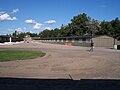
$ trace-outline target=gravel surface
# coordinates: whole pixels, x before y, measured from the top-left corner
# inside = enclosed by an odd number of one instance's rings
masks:
[[[36,78],[55,79],[71,79],[71,78],[75,80],[86,79],[120,79],[120,50],[108,49],[97,47],[96,46],[94,52],[90,52],[87,50],[91,49],[89,47],[71,46],[60,45],[56,44],[52,44],[36,42],[32,42],[30,43],[22,43],[14,45],[0,45],[0,50],[36,50],[46,52],[46,56],[39,58],[29,60],[13,61],[4,62],[0,62],[0,77],[7,77],[26,78]]]

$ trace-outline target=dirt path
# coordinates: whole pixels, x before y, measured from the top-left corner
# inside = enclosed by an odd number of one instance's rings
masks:
[[[30,50],[38,50],[43,51],[47,53],[45,57],[35,59],[31,60],[18,61],[0,62],[0,77],[25,77],[30,78],[28,77],[37,78],[64,78],[69,79],[70,77],[70,76],[74,79],[78,79],[76,80],[83,79],[120,79],[120,51],[109,49],[99,48],[95,48],[95,51],[93,52],[88,52],[89,47],[79,47],[71,46],[57,45],[55,44],[39,43],[36,42],[32,43],[13,45],[0,46],[0,50],[11,49]]]

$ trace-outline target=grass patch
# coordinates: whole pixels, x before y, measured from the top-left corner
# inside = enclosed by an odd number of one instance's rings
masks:
[[[0,50],[0,62],[7,61],[21,60],[33,59],[38,57],[42,57],[46,54],[40,51],[27,51],[23,50],[25,51],[19,50]]]

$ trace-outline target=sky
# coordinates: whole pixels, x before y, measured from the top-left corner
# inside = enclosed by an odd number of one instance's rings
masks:
[[[116,18],[117,16],[120,20],[120,10],[119,12],[120,6],[120,0],[0,0],[0,35],[8,34],[12,34],[14,31],[23,32],[39,33],[45,29],[49,29],[50,30],[56,28],[60,28],[62,24],[66,25],[69,23],[71,23],[71,19],[75,16],[79,15],[77,14],[85,13],[92,18],[96,19],[100,21],[107,20],[105,21],[110,21]]]

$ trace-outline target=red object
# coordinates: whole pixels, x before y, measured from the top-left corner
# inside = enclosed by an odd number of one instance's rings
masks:
[[[70,42],[66,42],[65,45],[70,46],[72,46],[72,43]]]

